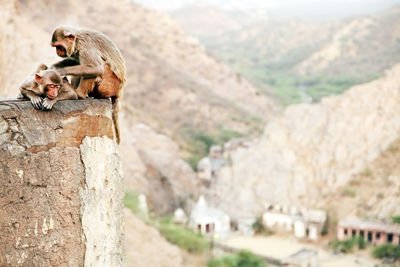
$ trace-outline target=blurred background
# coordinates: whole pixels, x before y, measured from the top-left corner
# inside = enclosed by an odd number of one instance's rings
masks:
[[[120,146],[126,178],[126,244],[127,266],[275,266],[391,266],[400,256],[400,87],[400,38],[400,0],[276,0],[256,1],[234,0],[185,0],[169,1],[147,0],[90,1],[66,0],[0,0],[0,97],[17,97],[19,84],[41,63],[50,64],[58,60],[54,49],[49,45],[52,32],[57,25],[64,24],[95,29],[108,35],[120,49],[127,66],[127,83],[124,89],[121,114],[122,142]]]

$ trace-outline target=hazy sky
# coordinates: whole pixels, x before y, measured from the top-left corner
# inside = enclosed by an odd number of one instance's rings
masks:
[[[396,5],[400,5],[400,0],[177,0],[173,1],[151,0],[133,0],[146,6],[162,10],[172,10],[194,2],[197,3],[211,4],[223,8],[239,8],[243,9],[250,8],[264,8],[269,10],[272,14],[285,16],[324,18],[329,19],[364,14],[374,13]]]

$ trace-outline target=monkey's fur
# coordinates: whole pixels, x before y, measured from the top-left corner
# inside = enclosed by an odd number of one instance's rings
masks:
[[[41,64],[37,69],[34,75],[30,76],[20,87],[20,94],[18,98],[28,98],[36,109],[46,110],[50,110],[57,101],[61,100],[74,99],[78,99],[77,95],[73,87],[71,86],[66,78],[62,78],[55,70],[47,69],[47,66],[45,64]]]
[[[119,101],[122,97],[122,90],[126,80],[126,70],[124,61],[120,52],[113,42],[105,35],[95,30],[73,28],[68,26],[59,26],[54,31],[51,42],[51,46],[56,48],[57,55],[66,58],[52,66],[62,75],[72,75],[71,84],[76,88],[76,92],[79,98],[85,98],[89,96],[97,98],[111,98],[113,106],[113,110],[112,115],[114,124],[117,144],[120,144],[120,133],[118,121]]]

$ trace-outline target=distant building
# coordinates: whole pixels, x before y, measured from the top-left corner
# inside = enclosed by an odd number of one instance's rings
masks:
[[[174,213],[173,220],[174,223],[185,224],[188,222],[188,219],[186,214],[182,208],[177,208]]]
[[[246,236],[250,236],[254,235],[253,225],[256,221],[256,219],[254,218],[242,218],[237,220],[237,230],[241,233]]]
[[[212,172],[211,161],[209,157],[204,157],[198,162],[197,167],[197,174],[200,179],[209,180],[207,181],[211,180],[212,176]]]
[[[230,152],[240,147],[248,147],[251,143],[250,141],[243,139],[239,138],[237,139],[233,139],[224,144],[223,146],[219,145],[214,145],[210,147],[209,153],[208,157],[202,158],[198,163],[197,167],[197,171],[198,177],[208,184],[211,180],[216,175],[217,171],[230,162]]]
[[[312,209],[304,209],[306,208],[299,209],[292,207],[278,205],[270,206],[269,204],[268,209],[263,215],[263,222],[266,226],[275,230],[280,231],[293,232],[296,238],[307,238],[314,241],[317,240],[327,218],[326,212],[322,210]]]
[[[219,237],[224,238],[228,236],[230,232],[230,218],[227,214],[220,210],[212,208],[209,208],[205,199],[204,196],[200,196],[200,197],[196,205],[190,214],[189,225],[191,228],[198,231],[204,235],[214,235],[215,237]]]
[[[295,237],[299,238],[303,238],[306,237],[306,229],[305,222],[300,218],[299,218],[295,220],[294,225],[294,233]]]
[[[197,167],[198,171],[197,171],[199,179],[210,180],[215,176],[217,171],[225,165],[228,164],[226,160],[222,158],[216,158],[206,157],[201,159],[198,163]]]
[[[346,218],[339,221],[337,232],[337,238],[340,240],[345,240],[354,237],[363,237],[366,241],[376,245],[391,243],[396,245],[400,245],[400,225],[375,221],[362,220],[357,218],[351,217],[353,218]]]
[[[138,197],[138,211],[140,215],[146,218],[148,217],[148,210],[147,199],[145,195],[144,194],[140,194]]]

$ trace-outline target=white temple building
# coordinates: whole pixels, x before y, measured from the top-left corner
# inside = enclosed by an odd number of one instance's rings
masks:
[[[208,207],[205,197],[201,195],[196,205],[190,214],[189,225],[191,228],[198,231],[204,235],[212,235],[216,238],[224,238],[228,236],[230,232],[230,218],[227,214],[220,210],[213,208]]]
[[[267,227],[272,228],[278,231],[293,232],[295,237],[303,239],[304,238],[315,241],[319,239],[319,235],[327,219],[327,215],[325,211],[316,209],[311,209],[291,207],[276,205],[274,206],[268,205],[267,210],[263,215],[263,222]]]
[[[185,224],[187,223],[188,219],[186,214],[182,208],[177,208],[179,209],[176,209],[174,213],[173,220],[174,223]]]

